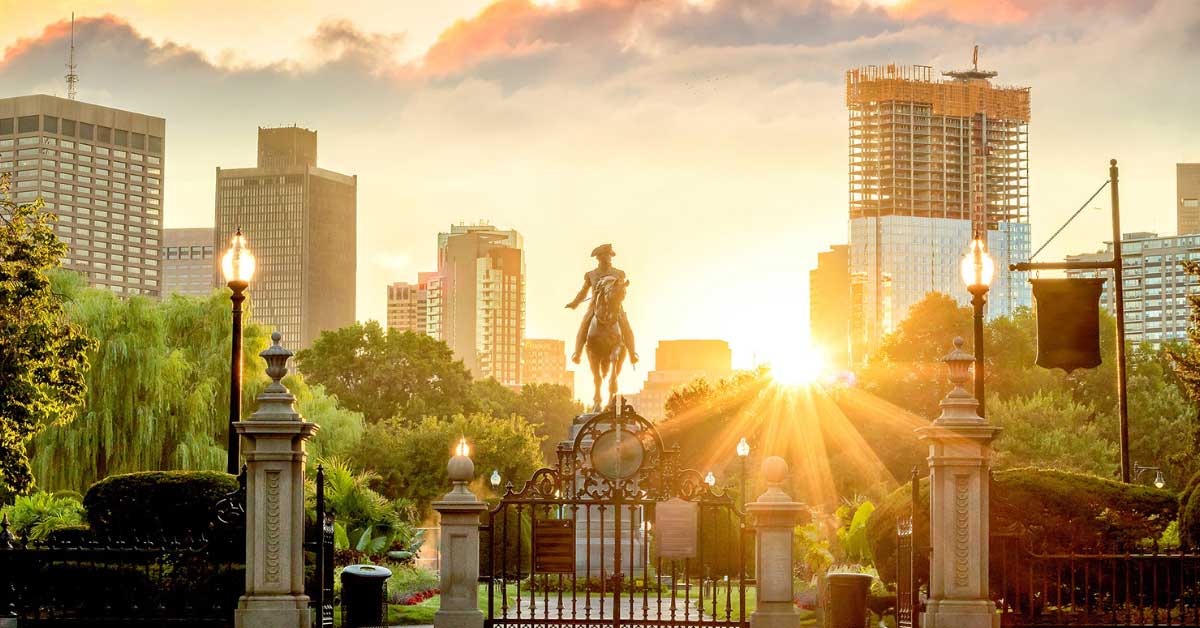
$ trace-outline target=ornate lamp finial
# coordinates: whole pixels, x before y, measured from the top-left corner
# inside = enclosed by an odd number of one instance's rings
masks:
[[[287,362],[294,354],[280,344],[282,336],[279,331],[273,331],[272,336],[273,344],[259,354],[267,363],[266,372],[272,381],[257,398],[260,406],[248,420],[282,420],[303,421],[302,417],[294,409],[293,405],[295,398],[281,380],[287,373]]]
[[[453,484],[452,490],[444,497],[442,501],[457,501],[472,502],[477,501],[475,495],[471,493],[467,485],[474,477],[474,464],[469,456],[470,448],[464,436],[459,441],[455,448],[455,454],[449,461],[447,467],[448,476]]]
[[[954,422],[983,423],[984,421],[977,413],[978,402],[964,386],[970,381],[970,369],[975,360],[973,356],[962,349],[964,342],[963,337],[956,337],[953,342],[955,348],[941,360],[948,365],[948,378],[954,387],[940,403],[942,413],[935,422],[940,423]]]

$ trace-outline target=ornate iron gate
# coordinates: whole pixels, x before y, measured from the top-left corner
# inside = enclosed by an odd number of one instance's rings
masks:
[[[654,426],[623,400],[577,426],[573,440],[559,445],[557,467],[538,470],[518,492],[510,483],[482,526],[481,573],[487,587],[485,604],[488,627],[520,627],[553,625],[698,627],[703,626],[749,626],[745,595],[747,528],[744,515],[727,493],[707,485],[699,472],[678,468],[678,447],[666,448]]]

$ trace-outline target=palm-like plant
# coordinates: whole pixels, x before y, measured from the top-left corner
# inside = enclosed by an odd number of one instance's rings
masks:
[[[371,483],[380,479],[375,472],[356,469],[343,459],[333,457],[319,461],[325,476],[325,509],[334,516],[335,547],[340,550],[352,550],[373,557],[380,557],[391,552],[404,553],[391,558],[408,559],[416,555],[413,546],[416,534],[410,522],[412,507],[407,500],[389,500],[371,488]],[[311,517],[315,515],[315,481],[310,477],[307,483]]]
[[[47,492],[36,492],[29,495],[17,497],[13,504],[3,508],[1,516],[7,516],[10,524],[10,531],[17,536],[30,541],[44,540],[52,531],[66,527],[82,525],[85,510],[79,500],[69,496],[62,496]]]

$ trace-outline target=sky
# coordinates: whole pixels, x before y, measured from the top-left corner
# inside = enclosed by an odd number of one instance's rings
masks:
[[[1124,231],[1175,232],[1174,163],[1200,159],[1200,3],[1193,0],[791,0],[498,0],[283,2],[128,0],[0,1],[0,94],[64,93],[70,12],[75,11],[79,99],[167,118],[164,220],[166,227],[212,226],[215,169],[254,165],[257,127],[296,124],[319,131],[319,166],[358,176],[357,310],[360,320],[384,318],[386,284],[436,268],[436,233],[456,223],[485,221],[524,234],[527,257],[527,337],[573,338],[580,313],[562,308],[578,288],[593,246],[610,241],[632,282],[626,304],[644,362],[622,376],[622,392],[640,389],[658,339],[721,338],[731,342],[736,368],[786,358],[807,344],[809,271],[819,251],[847,239],[847,123],[843,73],[865,64],[929,64],[939,71],[969,66],[973,44],[981,45],[980,66],[1000,72],[997,83],[1031,87],[1031,221],[1036,248],[1104,181],[1110,157],[1120,160]],[[1038,258],[1098,250],[1110,236],[1106,198],[1099,199]],[[576,392],[591,389],[581,374]]]

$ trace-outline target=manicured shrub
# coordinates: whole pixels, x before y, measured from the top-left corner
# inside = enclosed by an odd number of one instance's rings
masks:
[[[216,521],[217,503],[238,488],[238,480],[233,476],[222,472],[202,471],[155,471],[110,476],[90,487],[84,499],[88,522],[94,533],[101,538],[164,538],[209,536]]]
[[[1177,498],[1172,492],[1139,485],[1130,485],[1093,476],[1061,471],[1026,468],[995,472],[991,495],[991,529],[993,534],[1008,530],[1019,532],[1038,550],[1084,553],[1105,550],[1127,551],[1142,548],[1151,540],[1159,538],[1178,512]],[[910,490],[907,484],[886,498],[868,522],[868,538],[881,578],[890,582],[895,580],[896,520],[910,515]],[[919,545],[929,545],[928,482],[926,477],[919,484],[918,512],[914,522],[914,538]],[[1002,560],[993,553],[992,560]]]
[[[1200,548],[1200,489],[1200,473],[1196,473],[1188,483],[1180,495],[1179,502],[1179,522],[1178,529],[1181,543],[1186,547],[1193,550]]]

